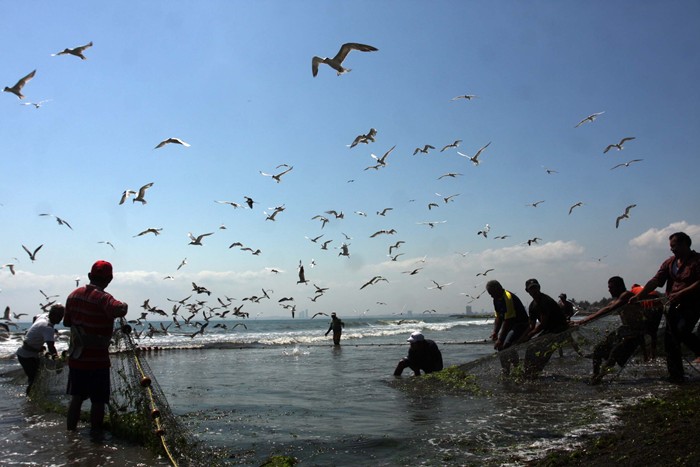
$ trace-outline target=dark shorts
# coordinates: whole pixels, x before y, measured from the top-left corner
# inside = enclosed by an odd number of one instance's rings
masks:
[[[81,396],[85,399],[89,398],[92,403],[108,403],[110,394],[110,369],[87,370],[70,368],[67,389],[67,394],[74,396]]]

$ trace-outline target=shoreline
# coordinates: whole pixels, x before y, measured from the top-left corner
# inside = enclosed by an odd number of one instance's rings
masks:
[[[623,408],[618,416],[620,422],[612,427],[611,431],[585,440],[581,446],[573,450],[563,449],[550,452],[543,458],[525,463],[530,467],[551,467],[601,465],[643,465],[648,466],[685,465],[700,465],[700,444],[696,430],[697,418],[700,408],[700,381],[692,380],[682,384],[661,396],[655,395],[630,406]]]

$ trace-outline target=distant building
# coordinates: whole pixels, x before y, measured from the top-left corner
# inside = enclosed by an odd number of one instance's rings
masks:
[[[470,305],[466,305],[465,308],[465,314],[472,314],[472,306]]]

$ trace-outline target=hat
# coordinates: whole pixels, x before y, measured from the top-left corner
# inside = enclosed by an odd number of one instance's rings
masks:
[[[336,312],[332,312],[331,315],[332,316],[336,316]]]
[[[417,331],[411,334],[411,336],[406,340],[410,343],[418,342],[420,341],[424,341],[425,339],[422,333]]]
[[[110,279],[113,277],[112,270],[112,266],[109,262],[102,260],[98,260],[92,266],[90,274],[92,277]]]
[[[531,278],[532,279],[528,279],[525,284],[525,290],[528,291],[529,291],[530,288],[534,286],[540,287],[540,285],[537,279]]]

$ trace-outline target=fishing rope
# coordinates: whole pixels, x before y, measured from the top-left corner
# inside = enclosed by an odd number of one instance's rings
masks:
[[[150,413],[156,427],[155,433],[158,437],[167,456],[173,466],[178,467],[178,463],[172,454],[165,437],[165,431],[160,420],[160,411],[157,406],[151,385],[152,381],[150,377],[146,374],[140,360],[134,343],[131,336],[131,328],[125,323],[124,318],[121,318],[122,332],[129,346],[129,350],[132,352],[134,361],[140,375],[140,384],[145,390],[148,397],[151,411]]]
[[[165,432],[160,423],[160,412],[156,405],[152,390],[150,386],[151,380],[145,373],[138,356],[134,351],[134,360],[141,376],[141,386],[145,388],[150,401],[151,413],[153,419],[156,426],[156,434],[159,438],[164,449],[169,459],[173,466],[177,467],[179,465],[171,453],[164,436]]]

